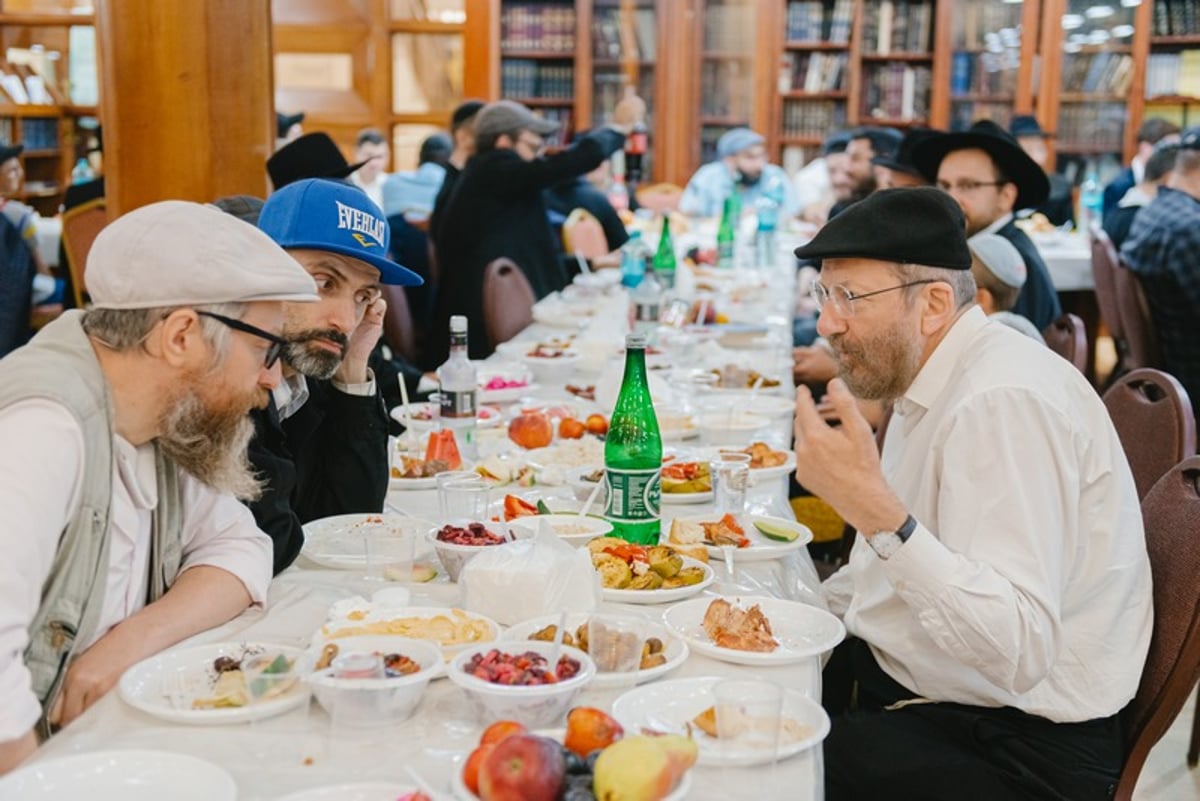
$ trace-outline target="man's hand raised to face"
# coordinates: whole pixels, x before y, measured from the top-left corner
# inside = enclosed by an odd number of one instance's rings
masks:
[[[348,385],[367,382],[367,363],[371,353],[383,333],[383,323],[387,307],[386,299],[379,297],[367,307],[360,322],[350,337],[345,356],[340,367],[334,377],[339,383]]]

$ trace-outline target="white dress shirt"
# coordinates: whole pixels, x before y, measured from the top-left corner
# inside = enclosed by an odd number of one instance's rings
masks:
[[[846,566],[825,583],[826,598],[853,634],[869,643],[884,672],[926,699],[989,707],[1009,706],[1058,722],[1082,721],[1113,715],[1135,695],[1151,636],[1152,616],[1151,579],[1138,497],[1124,452],[1100,398],[1077,370],[1047,348],[987,318],[977,306],[964,313],[933,352],[906,393],[896,403],[882,454],[882,468],[889,483],[919,524],[912,537],[885,561],[859,536]]]
[[[0,505],[4,518],[0,529],[0,675],[0,742],[20,737],[30,730],[42,712],[22,658],[29,641],[28,629],[40,605],[41,593],[63,532],[78,504],[83,475],[83,438],[81,428],[66,408],[49,400],[27,400],[0,411]],[[144,606],[153,512],[157,505],[156,469],[152,446],[135,447],[121,437],[114,437],[113,470],[114,474],[107,587],[98,628],[92,641],[79,643],[77,653]],[[256,605],[264,603],[272,569],[272,542],[258,529],[249,510],[231,496],[220,494],[181,471],[183,571],[202,564],[222,568],[240,579]]]

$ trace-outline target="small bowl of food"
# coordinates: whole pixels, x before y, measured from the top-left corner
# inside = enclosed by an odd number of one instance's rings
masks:
[[[441,527],[432,529],[427,533],[427,538],[434,548],[451,581],[456,582],[465,564],[485,547],[500,546],[512,541],[516,532],[511,530],[506,524],[495,522],[460,521],[452,521]]]
[[[432,642],[390,635],[371,635],[331,639],[315,644],[303,658],[312,671],[305,678],[318,702],[338,725],[357,727],[380,727],[402,722],[413,715],[429,682],[444,670],[442,651]]]
[[[446,670],[451,681],[463,689],[481,721],[514,720],[532,728],[560,726],[577,697],[597,673],[595,664],[587,654],[576,648],[563,645],[557,665],[548,664],[555,648],[554,643],[529,641],[483,646],[463,651],[452,660]]]
[[[525,351],[520,358],[521,362],[529,368],[535,380],[544,383],[556,383],[558,379],[563,378],[572,374],[580,357],[580,353],[573,349],[538,344]]]
[[[592,464],[568,470],[565,476],[566,483],[573,491],[577,500],[586,501],[598,484],[603,486],[605,470],[603,465]],[[603,509],[607,496],[606,489],[602,486],[598,494],[593,509],[599,510]]]
[[[608,521],[598,517],[566,513],[561,514],[542,514],[517,518],[510,524],[515,528],[520,528],[529,531],[531,536],[536,535],[543,521],[560,539],[575,547],[581,547],[594,538],[608,535],[614,528]]]

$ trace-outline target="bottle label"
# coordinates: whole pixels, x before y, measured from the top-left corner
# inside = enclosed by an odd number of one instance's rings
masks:
[[[660,317],[660,304],[643,302],[635,304],[635,322],[650,322],[657,323]]]
[[[660,518],[661,482],[661,468],[645,469],[623,469],[605,468],[605,478],[608,494],[605,517],[617,523],[642,523]]]
[[[442,418],[466,418],[473,419],[477,416],[476,390],[454,391],[441,390],[440,395],[440,414]]]

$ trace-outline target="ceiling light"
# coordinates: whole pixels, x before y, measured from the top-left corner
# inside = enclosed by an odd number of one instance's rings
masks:
[[[1061,23],[1064,30],[1073,30],[1081,27],[1084,23],[1084,19],[1082,15],[1076,14],[1064,14]]]

